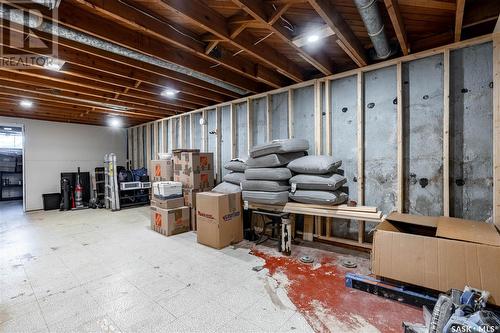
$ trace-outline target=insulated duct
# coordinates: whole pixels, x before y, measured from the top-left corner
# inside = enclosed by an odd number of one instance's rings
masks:
[[[375,59],[385,59],[393,54],[389,42],[385,33],[384,24],[377,2],[379,0],[354,0],[368,33],[374,47],[376,55]]]

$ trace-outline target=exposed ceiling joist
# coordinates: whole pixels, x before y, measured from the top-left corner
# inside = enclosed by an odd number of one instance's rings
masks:
[[[190,2],[175,0],[161,0],[160,3],[171,9],[176,11],[190,21],[208,31],[223,41],[227,42],[236,47],[241,49],[257,58],[268,66],[278,69],[284,74],[294,81],[299,82],[305,80],[305,76],[302,69],[298,66],[290,62],[282,55],[278,53],[272,48],[263,44],[255,45],[256,40],[251,38],[253,37],[248,34],[243,35],[241,30],[236,34],[234,31],[231,33],[228,20],[223,16],[200,1],[190,1]]]
[[[279,16],[268,15],[265,9],[268,4],[261,0],[231,0],[256,20],[264,25],[272,32],[279,37],[298,53],[303,58],[318,70],[325,75],[329,75],[333,73],[333,66],[330,59],[320,54],[313,56],[303,49],[294,44],[293,40],[294,38],[289,31],[276,23],[276,21]],[[268,23],[274,21],[273,24]]]
[[[364,47],[354,34],[349,26],[338,12],[330,1],[326,0],[308,0],[311,5],[322,18],[331,28],[335,32],[338,37],[338,43],[351,58],[359,67],[366,66],[368,63]]]
[[[399,7],[398,0],[384,0],[388,12],[397,37],[399,43],[402,51],[404,55],[408,55],[410,51],[410,48],[402,16],[401,15]]]
[[[197,36],[185,39],[181,44],[177,36],[182,35],[174,28],[172,24],[162,19],[161,21],[153,18],[144,10],[124,5],[121,1],[115,0],[75,0],[96,10],[101,15],[114,19],[121,24],[140,31],[155,38],[166,42],[176,47],[169,47],[163,43],[162,48],[170,48],[169,55],[164,54],[164,57],[170,57],[169,61],[188,68],[192,68],[201,73],[208,75],[253,92],[261,91],[262,88],[253,87],[249,85],[249,80],[241,80],[241,75],[239,81],[229,80],[227,79],[237,73],[246,77],[262,82],[262,78],[256,76],[255,66],[256,64],[242,57],[234,57],[228,52],[220,52],[217,57],[213,57],[205,53],[206,47]],[[283,81],[279,78],[279,74],[277,72],[270,74],[266,77],[273,77],[273,82],[263,82],[276,88],[281,86]],[[213,64],[219,64],[218,68],[214,70]],[[228,70],[234,72],[229,74]],[[207,65],[206,61],[210,61]]]
[[[430,9],[434,9],[451,11],[455,11],[456,9],[456,4],[453,2],[442,1],[434,0],[398,0],[399,5],[402,6],[409,6],[425,8]]]
[[[456,7],[455,21],[454,40],[455,42],[459,42],[461,38],[462,29],[464,14],[465,4],[465,0],[457,0]]]

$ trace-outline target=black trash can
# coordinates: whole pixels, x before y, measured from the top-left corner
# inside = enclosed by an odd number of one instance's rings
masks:
[[[48,194],[44,194],[42,195],[43,199],[43,209],[46,211],[60,209],[61,199],[61,194],[59,193],[52,193]]]

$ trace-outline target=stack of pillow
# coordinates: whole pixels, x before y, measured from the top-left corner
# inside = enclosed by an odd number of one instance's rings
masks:
[[[285,166],[297,158],[303,158],[309,148],[309,144],[307,140],[299,139],[286,139],[284,140],[274,140],[267,144],[256,146],[250,151],[250,157],[247,161],[247,168],[245,171],[245,180],[241,184],[243,200],[254,203],[271,204],[284,204],[288,202],[289,188],[288,180],[292,177],[290,170]]]
[[[290,199],[297,202],[310,204],[329,205],[336,205],[344,203],[348,200],[348,195],[339,189],[347,182],[345,177],[338,173],[340,167],[342,162],[335,159],[331,156],[317,155],[319,156],[305,156],[289,163],[288,168],[296,174],[288,181],[291,186]]]
[[[231,171],[223,177],[223,182],[214,188],[212,191],[222,193],[234,193],[241,192],[241,184],[245,179],[245,170],[247,169],[247,165],[244,159],[236,158],[226,163],[224,166],[225,169]]]

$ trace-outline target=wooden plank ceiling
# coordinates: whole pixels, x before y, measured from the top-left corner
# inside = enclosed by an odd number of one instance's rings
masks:
[[[35,9],[41,13],[45,23],[57,23],[59,27],[80,35],[79,40],[60,33],[56,41],[51,34],[39,27],[27,30],[18,25],[2,22],[2,34],[11,36],[1,39],[3,54],[34,52],[8,42],[15,38],[25,40],[33,36],[57,48],[57,59],[64,62],[59,71],[37,66],[23,68],[0,66],[0,115],[67,122],[106,125],[112,117],[121,119],[123,126],[134,125],[302,81],[340,72],[373,63],[369,56],[371,41],[353,0],[74,0],[62,0],[56,12],[35,3],[0,0],[9,9]],[[387,36],[400,50],[395,56],[416,52],[492,32],[500,10],[500,0],[379,0]],[[327,35],[315,43],[304,43],[311,33]],[[33,103],[31,107],[21,106],[23,99]],[[173,97],[162,94],[167,90],[173,92]]]

